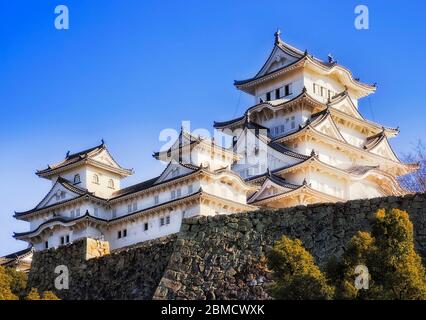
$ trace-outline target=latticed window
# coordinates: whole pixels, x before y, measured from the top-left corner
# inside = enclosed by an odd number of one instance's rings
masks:
[[[76,174],[74,177],[74,184],[77,184],[81,182],[80,174]]]

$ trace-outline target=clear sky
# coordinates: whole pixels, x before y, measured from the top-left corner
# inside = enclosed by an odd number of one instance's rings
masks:
[[[125,167],[134,168],[136,173],[124,183],[131,184],[158,174],[162,168],[150,155],[162,145],[158,138],[160,131],[166,128],[179,128],[181,120],[191,120],[191,128],[211,128],[214,120],[226,120],[242,114],[253,100],[233,87],[233,80],[248,78],[257,72],[272,49],[274,32],[279,26],[284,40],[323,59],[331,52],[339,63],[351,69],[356,76],[369,83],[378,82],[378,93],[360,102],[360,110],[366,117],[389,126],[399,126],[402,134],[391,142],[399,154],[408,151],[412,142],[425,137],[426,65],[426,37],[425,1],[332,1],[318,0],[312,1],[184,0],[154,0],[150,1],[130,0],[46,0],[40,1],[0,0],[0,255],[24,248],[26,243],[12,239],[13,231],[27,231],[27,223],[14,221],[13,210],[21,211],[33,208],[50,189],[50,182],[34,175],[35,170],[62,159],[68,150],[74,152],[97,144],[104,138],[115,158]],[[70,30],[57,30],[54,26],[54,8],[62,3],[69,7]],[[354,29],[355,5],[368,5],[370,17],[370,30]]]

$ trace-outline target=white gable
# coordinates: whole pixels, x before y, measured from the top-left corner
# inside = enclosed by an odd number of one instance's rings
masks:
[[[399,162],[401,162],[400,161],[392,150],[392,149],[386,137],[376,145],[376,146],[369,150],[369,151],[373,153],[394,161]]]
[[[333,108],[338,110],[344,113],[359,119],[364,120],[364,119],[358,110],[354,105],[349,97],[347,97],[336,103],[332,103],[331,105]]]
[[[321,120],[319,124],[314,126],[315,129],[320,132],[326,135],[334,138],[341,141],[346,142],[339,130],[332,119],[331,116],[327,115],[325,119]]]
[[[267,179],[263,184],[259,191],[250,199],[250,202],[267,198],[276,195],[291,191],[292,189],[284,187],[275,183],[269,179]]]
[[[172,179],[174,179],[180,176],[183,176],[195,171],[194,169],[191,169],[184,166],[174,161],[172,161],[166,168],[156,182],[156,184]]]
[[[270,56],[263,67],[262,68],[256,76],[256,77],[260,77],[266,74],[268,74],[278,69],[282,68],[291,64],[300,59],[294,56],[293,56],[288,53],[283,51],[282,49],[277,46],[275,46]]]
[[[120,167],[117,162],[113,159],[110,153],[105,149],[104,149],[96,155],[90,158],[92,159],[99,162],[112,167],[119,168],[121,168]]]
[[[39,209],[53,205],[62,202],[73,199],[79,196],[81,196],[80,195],[71,191],[66,188],[61,184],[57,181],[52,188],[45,197],[37,206],[36,208]]]

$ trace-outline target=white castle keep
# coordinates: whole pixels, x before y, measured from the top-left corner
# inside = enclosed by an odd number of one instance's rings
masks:
[[[279,30],[275,35],[275,45],[265,64],[253,78],[235,82],[236,88],[254,96],[254,104],[239,118],[223,122],[215,122],[214,127],[233,142],[227,147],[216,144],[215,140],[196,136],[184,130],[171,148],[154,154],[155,158],[169,163],[158,177],[121,189],[121,180],[134,172],[120,166],[112,156],[104,143],[96,147],[66,156],[64,160],[37,172],[37,176],[51,180],[52,188],[36,207],[28,211],[14,213],[17,219],[29,222],[31,231],[15,234],[14,238],[26,241],[37,250],[64,245],[83,237],[102,238],[114,249],[178,232],[183,218],[247,212],[263,207],[278,208],[322,202],[335,202],[391,195],[401,195],[407,192],[399,185],[397,177],[418,170],[418,164],[402,164],[387,140],[398,135],[399,129],[386,127],[365,119],[358,110],[358,100],[375,92],[376,86],[363,83],[356,79],[349,70],[335,62],[331,56],[324,62],[281,41]]]

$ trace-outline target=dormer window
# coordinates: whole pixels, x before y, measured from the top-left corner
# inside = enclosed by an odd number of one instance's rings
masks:
[[[78,184],[82,182],[81,181],[80,174],[76,174],[74,177],[74,184]]]
[[[114,189],[114,182],[111,178],[108,182],[108,188]]]
[[[96,174],[94,174],[92,180],[93,183],[95,184],[99,184],[99,176]]]

